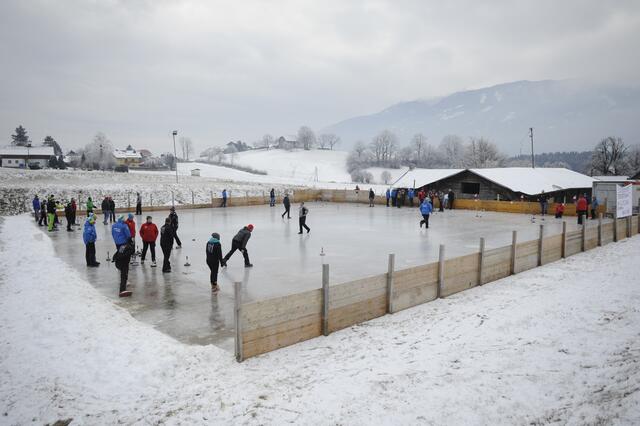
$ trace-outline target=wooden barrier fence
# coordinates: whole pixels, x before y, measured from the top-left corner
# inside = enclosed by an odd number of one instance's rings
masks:
[[[239,299],[240,290],[236,290],[236,359],[239,361],[352,326],[372,319],[455,294],[462,291],[577,254],[614,241],[619,241],[640,233],[640,224],[637,216],[604,223],[601,216],[598,221],[585,221],[580,229],[567,232],[564,222],[562,234],[546,235],[541,225],[539,238],[531,241],[517,242],[517,231],[513,232],[512,245],[485,250],[484,239],[480,239],[478,252],[445,260],[445,247],[441,244],[439,261],[401,270],[394,270],[395,255],[389,254],[388,272],[336,285],[329,286],[329,265],[323,265],[322,288],[282,297],[242,304]]]

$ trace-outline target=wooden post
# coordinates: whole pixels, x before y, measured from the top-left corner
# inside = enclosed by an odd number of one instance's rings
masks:
[[[242,282],[234,282],[234,309],[235,337],[235,356],[237,362],[241,362],[245,359],[243,357],[242,334],[242,324],[241,317],[242,313],[241,304],[241,292]]]
[[[602,246],[602,220],[603,214],[600,212],[598,215],[598,219],[597,238],[597,244],[598,246]]]
[[[581,250],[583,253],[586,249],[586,216],[582,223],[581,234]]]
[[[444,279],[445,245],[440,243],[439,248],[439,258],[438,277],[437,298],[441,298],[442,296],[444,285]]]
[[[566,239],[567,241],[566,234],[567,234],[566,230],[567,226],[566,225],[566,221],[563,221],[562,226],[562,236],[561,253],[561,257],[564,258],[566,257]]]
[[[544,228],[544,224],[540,224],[539,232],[538,249],[538,258],[537,265],[540,266],[542,265],[543,253],[543,244]]]
[[[192,206],[196,205],[195,204],[194,197],[194,193],[195,192],[191,191],[192,197]]]
[[[512,239],[511,254],[510,271],[511,275],[515,274],[516,258],[517,235],[517,231],[515,230],[513,231],[512,232]]]
[[[483,264],[485,248],[485,238],[481,236],[480,240],[479,253],[479,259],[478,280],[478,285],[482,285],[483,283]]]
[[[394,313],[393,298],[393,292],[394,294],[393,285],[393,279],[395,260],[395,254],[389,254],[388,259],[387,285],[387,313]]]
[[[329,264],[322,264],[322,292],[323,296],[322,301],[323,301],[322,312],[322,332],[324,336],[329,336]]]
[[[615,242],[619,241],[617,239],[617,221],[617,216],[614,212],[613,223],[613,241]]]

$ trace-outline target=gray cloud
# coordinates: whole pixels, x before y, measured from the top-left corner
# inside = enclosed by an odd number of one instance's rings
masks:
[[[6,140],[18,124],[26,125],[35,141],[50,133],[66,147],[83,146],[98,131],[104,131],[117,146],[133,145],[159,151],[170,148],[170,131],[175,128],[194,139],[198,149],[232,139],[254,140],[264,133],[293,134],[302,123],[317,128],[351,116],[374,112],[398,101],[442,95],[459,90],[515,80],[577,78],[637,85],[640,72],[640,1],[497,1],[493,2],[429,1],[266,1],[244,2],[184,1],[6,1],[0,2],[0,79],[0,125]]]

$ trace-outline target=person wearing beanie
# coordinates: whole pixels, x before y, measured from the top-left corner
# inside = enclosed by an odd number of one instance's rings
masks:
[[[177,245],[177,248],[181,248],[181,242],[178,236],[177,232],[179,224],[178,220],[178,216],[175,210],[175,207],[171,207],[170,211],[169,220],[170,218],[170,223],[173,229],[173,233],[175,241]]]
[[[421,229],[422,228],[423,223],[428,230],[429,227],[429,217],[433,210],[433,206],[432,205],[429,197],[426,197],[419,207],[420,212],[423,218],[419,224]]]
[[[210,270],[210,281],[212,292],[216,293],[220,290],[217,281],[219,267],[220,265],[225,266],[225,262],[222,256],[222,250],[220,242],[220,234],[213,232],[206,245],[206,262]]]
[[[301,202],[299,209],[299,231],[298,235],[303,233],[302,229],[305,228],[308,234],[310,232],[310,228],[306,225],[306,218],[308,213],[308,209],[305,207],[304,202]]]
[[[156,259],[155,248],[156,242],[159,232],[157,227],[152,221],[152,217],[147,215],[146,222],[140,227],[140,236],[143,242],[143,247],[141,257],[141,263],[144,264],[146,256],[147,250],[150,249],[151,253],[152,261],[151,266],[156,268]]]
[[[171,272],[170,257],[175,237],[172,224],[171,223],[171,218],[167,217],[165,220],[165,224],[161,227],[160,234],[161,236],[160,241],[160,245],[163,252],[163,265],[162,272],[165,273]]]
[[[39,217],[41,206],[40,200],[37,194],[36,194],[32,201],[32,204],[34,212],[35,221],[37,222],[39,221]]]
[[[254,266],[251,264],[246,246],[254,228],[253,224],[249,224],[238,231],[238,233],[233,237],[231,250],[226,254],[223,260],[222,266],[226,267],[229,258],[233,255],[236,250],[240,250],[242,252],[244,259],[245,267],[250,267]]]
[[[287,193],[286,192],[283,199],[283,203],[285,210],[282,214],[282,217],[283,219],[286,214],[288,220],[289,218],[290,220],[290,201],[289,197]]]
[[[123,245],[127,243],[131,240],[131,235],[129,227],[124,220],[124,215],[119,215],[117,222],[112,225],[112,236],[117,249],[118,249]]]
[[[127,286],[129,266],[134,250],[133,240],[129,239],[126,243],[119,246],[113,257],[112,261],[115,262],[116,267],[120,272],[120,276],[119,297],[127,297],[131,296],[132,292],[127,290]]]
[[[86,246],[85,251],[85,255],[86,263],[88,267],[97,267],[101,264],[96,261],[95,241],[97,240],[97,234],[95,228],[95,216],[91,216],[86,219],[84,226],[83,235],[83,240]]]

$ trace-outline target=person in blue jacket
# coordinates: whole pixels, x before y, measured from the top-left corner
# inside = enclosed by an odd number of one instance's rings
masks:
[[[101,264],[96,261],[95,241],[97,240],[97,236],[95,228],[95,216],[91,215],[91,216],[87,218],[84,225],[83,236],[83,240],[86,246],[85,253],[86,263],[88,267],[97,267]]]
[[[41,206],[41,204],[38,195],[35,195],[32,202],[33,208],[34,209],[35,221],[37,222],[39,221],[39,217]]]
[[[429,229],[429,217],[433,209],[432,205],[429,198],[427,196],[422,203],[419,208],[423,218],[424,219],[420,221],[420,228],[422,228],[422,225],[425,224],[427,229],[428,227]]]
[[[408,196],[411,208],[412,207],[414,207],[414,203],[415,191],[413,188],[409,188],[408,192]]]
[[[131,238],[131,234],[128,226],[124,220],[124,215],[120,215],[117,220],[117,222],[112,225],[112,236],[117,249],[121,246],[129,242]]]
[[[227,200],[227,190],[225,189],[223,189],[222,194],[222,202],[221,206],[222,208],[226,208]]]
[[[389,207],[389,201],[391,196],[390,193],[390,189],[387,189],[385,194],[386,198],[386,206]]]
[[[397,198],[398,194],[397,189],[393,188],[391,191],[391,205],[394,207],[396,207],[397,202]]]
[[[592,220],[596,220],[597,218],[597,211],[599,206],[599,202],[596,196],[594,195],[592,199],[591,206],[591,218]]]

